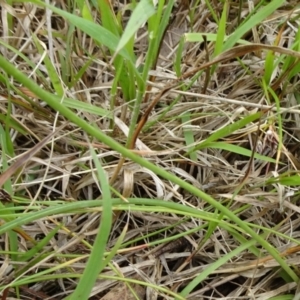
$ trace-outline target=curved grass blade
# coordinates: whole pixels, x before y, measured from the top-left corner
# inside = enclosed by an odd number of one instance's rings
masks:
[[[110,233],[112,222],[112,212],[111,195],[109,186],[107,178],[105,173],[97,157],[95,152],[91,146],[90,149],[97,171],[97,176],[99,180],[101,187],[103,202],[103,209],[100,222],[99,230],[92,248],[91,253],[87,262],[86,267],[73,294],[66,299],[75,300],[88,299],[91,291],[99,275],[104,268],[108,263],[108,259],[104,259],[104,255],[106,248],[107,243]]]

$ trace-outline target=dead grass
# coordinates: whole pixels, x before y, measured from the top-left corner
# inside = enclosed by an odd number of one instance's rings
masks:
[[[266,52],[258,50],[220,64],[204,89],[207,73],[203,72],[186,92],[177,86],[163,96],[151,111],[146,125],[139,133],[135,151],[155,164],[206,192],[247,222],[286,258],[288,264],[299,274],[299,187],[275,183],[274,177],[287,178],[292,174],[297,174],[300,165],[298,148],[299,140],[298,74],[289,82],[281,76],[281,63],[274,70],[271,83],[280,100],[280,111],[267,97],[261,83],[264,72]],[[209,221],[158,211],[121,211],[116,212],[107,251],[114,246],[124,227],[128,226],[122,247],[111,263],[115,270],[106,267],[92,292],[91,299],[135,299],[126,285],[113,279],[117,272],[124,281],[138,280],[148,284],[131,286],[140,299],[175,299],[163,289],[178,293],[199,274],[224,255],[236,249],[241,241],[230,230],[217,226],[206,240],[205,237],[210,228]],[[2,169],[7,161],[10,166],[22,154],[42,140],[60,126],[65,124],[58,137],[30,159],[11,178],[13,201],[25,214],[28,210],[102,197],[97,184],[86,134],[38,98],[35,94],[2,74],[0,102],[2,127],[8,129],[5,115],[11,115],[8,148],[2,152]],[[29,3],[10,5],[2,3],[1,41],[0,53],[47,91],[56,93],[45,65],[45,55],[52,61],[58,78],[62,84],[64,97],[75,99],[109,111],[114,69],[109,65],[110,54],[79,30],[75,30],[69,38],[65,38],[71,26],[58,15],[51,14],[51,26],[47,22],[46,11]],[[0,269],[2,288],[27,276],[64,264],[64,268],[52,272],[53,276],[40,282],[37,278],[30,282],[2,291],[2,299],[63,299],[76,287],[76,283],[86,264],[99,224],[100,209],[93,208],[84,213],[73,213],[44,218],[24,225],[17,239],[19,252],[30,251],[32,240],[39,241],[53,231],[57,224],[64,224],[50,241],[29,261],[20,261],[11,252],[9,234],[2,235],[0,240],[2,265]],[[190,293],[186,299],[266,299],[285,295],[291,299],[298,289],[297,282],[290,282],[276,261],[257,244],[258,256],[246,249],[214,271]],[[188,11],[184,3],[178,2],[163,41],[156,69],[151,72],[153,82],[149,82],[148,99],[141,105],[144,113],[159,91],[177,79],[173,67],[178,43],[182,34],[188,32],[216,33],[217,26],[205,4],[199,4],[195,11],[193,29],[188,19]],[[163,199],[217,214],[215,208],[134,162],[126,161],[112,187],[126,198]],[[299,27],[299,10],[294,10],[294,19],[284,25],[284,31],[280,32],[282,18],[289,15],[294,4],[291,1],[243,37],[250,43],[271,45],[280,37],[277,46],[289,48]],[[271,163],[232,152],[215,144],[195,152],[196,161],[184,153],[220,129],[262,109],[266,111],[260,121],[251,123],[218,141],[256,151],[275,159],[278,163]],[[125,146],[132,112],[122,98],[122,91],[118,89],[114,111],[115,123],[112,129],[110,119],[78,108],[76,114],[97,127]],[[181,62],[182,75],[207,62],[205,46],[211,58],[215,44],[209,41],[206,46],[202,43],[186,43]],[[113,176],[120,159],[120,154],[94,139],[92,144],[109,178]],[[142,29],[137,33],[135,47],[136,55],[142,62],[147,50],[146,30]],[[228,35],[237,25],[238,4],[232,3],[228,17]],[[278,155],[278,124],[277,119],[279,112],[282,117],[283,145]],[[169,244],[167,249],[156,249],[165,246],[166,238],[179,234],[185,235],[183,239],[177,239]],[[217,15],[222,13],[222,2],[211,1]],[[114,2],[114,11],[121,11],[125,3]],[[242,17],[246,16],[250,11],[245,1],[242,8]],[[13,32],[9,32],[8,15],[13,15]],[[86,65],[83,75],[75,83],[74,76]],[[192,135],[194,142],[187,145],[186,132]],[[50,27],[53,38],[50,43],[46,34]],[[45,48],[38,50],[36,39]],[[182,117],[186,112],[190,116],[185,122]],[[68,4],[62,1],[58,4],[63,8]],[[191,81],[191,76],[185,78],[186,85]],[[13,85],[5,84],[5,77]],[[123,15],[124,24],[129,16]]]

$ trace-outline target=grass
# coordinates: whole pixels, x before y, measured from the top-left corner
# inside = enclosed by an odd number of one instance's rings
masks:
[[[152,1],[66,1],[54,6],[46,2],[34,0],[29,2],[9,2],[1,7],[0,75],[1,97],[0,127],[1,147],[0,204],[1,268],[0,294],[3,299],[127,299],[298,299],[299,267],[299,155],[298,151],[299,135],[299,8],[294,1],[256,1],[251,8],[247,2],[208,1],[160,1],[154,6]]]

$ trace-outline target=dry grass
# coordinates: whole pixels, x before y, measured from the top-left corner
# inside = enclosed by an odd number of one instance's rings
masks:
[[[150,72],[149,87],[141,108],[143,114],[161,90],[174,84],[174,88],[166,92],[151,110],[146,124],[140,132],[133,151],[161,168],[174,174],[213,197],[247,223],[282,255],[295,274],[299,275],[299,197],[298,186],[289,182],[290,176],[297,175],[299,167],[299,78],[298,74],[288,79],[282,72],[283,61],[273,69],[270,84],[279,99],[280,107],[263,86],[267,52],[258,48],[242,55],[235,55],[221,62],[211,76],[205,71],[186,89],[193,76],[183,75],[186,86],[178,85],[177,75],[173,67],[181,35],[188,32],[216,33],[217,25],[203,0],[197,5],[192,26],[186,3],[180,1],[176,5],[161,47],[156,67]],[[160,199],[181,204],[211,214],[208,220],[161,210],[120,209],[115,211],[112,229],[106,249],[111,250],[123,233],[123,242],[109,266],[103,270],[92,291],[90,299],[133,299],[131,290],[121,280],[138,280],[140,284],[130,285],[140,299],[174,299],[170,292],[178,293],[204,270],[251,238],[244,233],[237,234],[234,227],[218,226],[224,217],[217,209],[179,186],[130,160],[125,160],[118,175],[116,169],[121,160],[120,154],[104,143],[91,139],[83,130],[39,99],[33,91],[21,86],[2,72],[0,90],[2,150],[2,171],[17,160],[20,156],[59,127],[65,125],[50,143],[22,164],[3,188],[11,195],[18,214],[79,201],[101,199],[101,192],[96,175],[90,145],[94,148],[117,197],[130,198]],[[127,145],[132,112],[119,87],[113,109],[115,117],[113,126],[110,118],[103,116],[111,111],[111,92],[115,71],[111,64],[109,52],[80,30],[70,30],[70,24],[54,13],[47,16],[46,10],[29,3],[9,5],[1,3],[1,39],[0,54],[44,89],[59,95],[64,103],[80,117],[101,130],[123,145]],[[47,216],[1,235],[0,246],[2,299],[63,299],[75,289],[78,279],[85,268],[99,225],[101,209],[87,206],[84,211]],[[299,287],[264,249],[257,244],[247,247],[208,275],[185,299],[271,299],[276,296],[287,296],[279,299],[292,299]],[[290,1],[242,37],[251,43],[290,48],[299,27],[299,9],[291,11],[296,2]],[[181,73],[194,75],[193,70],[212,60],[215,42],[185,43],[181,63]],[[260,118],[187,155],[186,153],[223,128],[257,112],[264,112]],[[135,55],[142,63],[147,51],[147,27],[140,29],[135,38]],[[238,4],[232,3],[228,15],[226,31],[228,36],[238,24]],[[54,236],[37,252],[24,261],[14,251],[25,253],[50,233]],[[46,60],[53,63],[53,71],[59,83],[54,87]],[[217,15],[221,15],[223,7],[220,1],[211,1]],[[33,275],[52,268],[49,277],[41,280]],[[251,156],[254,150],[274,160],[270,162]],[[250,13],[246,1],[242,6],[242,19]],[[125,4],[114,1],[114,10],[121,12]],[[65,0],[57,4],[66,11],[72,11]],[[129,12],[123,11],[123,23],[127,23]],[[166,246],[167,237],[180,235]],[[48,40],[47,31],[52,32],[52,39]],[[3,201],[3,207],[13,205]],[[120,281],[113,279],[117,273]],[[74,79],[82,68],[82,74]],[[280,115],[283,124],[277,122]],[[245,152],[237,154],[242,147]],[[80,100],[75,102],[63,98]],[[12,26],[8,16],[12,16]]]

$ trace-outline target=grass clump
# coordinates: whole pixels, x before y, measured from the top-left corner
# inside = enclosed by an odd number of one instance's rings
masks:
[[[236,299],[297,299],[299,276],[298,268],[299,194],[298,126],[299,122],[299,10],[293,1],[265,1],[244,3],[207,1],[130,1],[65,1],[55,5],[38,0],[27,2],[9,2],[2,6],[0,62],[1,110],[0,114],[1,160],[1,269],[0,293],[3,299],[15,298],[68,299],[108,299],[112,298],[145,299],[198,299],[230,297]]]

